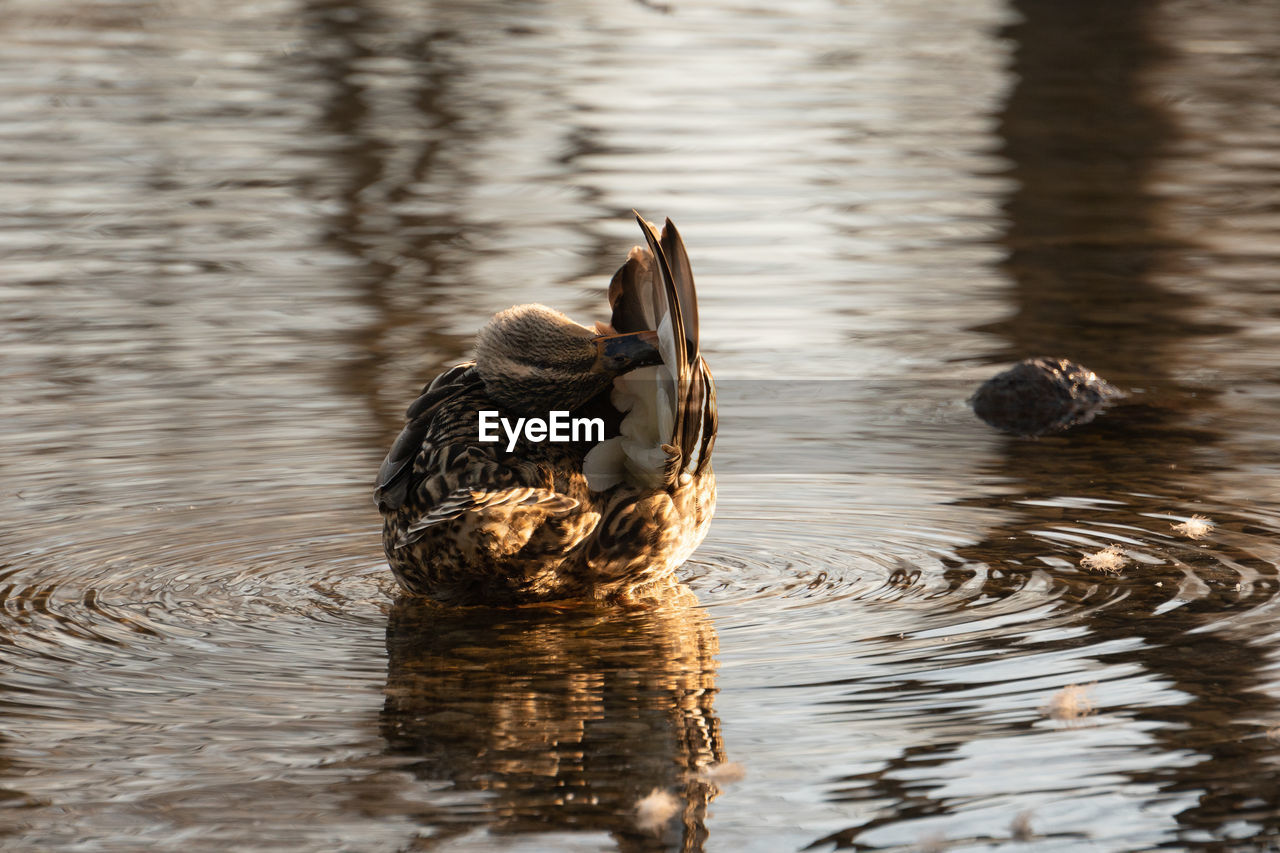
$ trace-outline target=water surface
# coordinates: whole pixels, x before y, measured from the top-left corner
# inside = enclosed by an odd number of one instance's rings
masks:
[[[1258,850],[1279,844],[1280,387],[1276,384],[1280,10],[1274,2],[850,2],[544,3],[274,0],[12,3],[0,22],[0,494],[0,847],[81,850]],[[682,573],[690,594],[653,610],[449,610],[400,597],[382,561],[370,480],[419,386],[466,353],[484,318],[514,302],[543,301],[586,321],[603,316],[607,278],[637,237],[630,209],[678,222],[698,272],[704,349],[721,386],[720,509],[709,539]],[[1124,404],[1068,435],[1024,441],[992,433],[964,404],[976,384],[1019,357],[1072,357],[1130,392]],[[671,818],[645,827],[634,806],[657,789],[671,796]],[[1081,559],[1115,544],[1128,562],[1117,576],[1086,570]],[[1173,528],[1196,514],[1215,525],[1199,540]]]

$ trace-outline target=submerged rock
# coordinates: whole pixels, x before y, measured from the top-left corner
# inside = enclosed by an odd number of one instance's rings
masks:
[[[993,427],[1019,436],[1038,436],[1061,431],[1089,422],[1108,406],[1123,397],[1124,393],[1081,365],[1065,359],[1038,357],[1024,360],[1008,370],[998,374],[981,385],[970,401],[976,414]]]

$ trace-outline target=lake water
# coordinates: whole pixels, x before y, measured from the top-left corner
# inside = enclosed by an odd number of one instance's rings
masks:
[[[432,2],[425,0],[7,0],[0,31],[0,848],[19,850],[361,851],[1268,850],[1280,847],[1280,3],[939,0]],[[721,387],[720,510],[708,540],[682,572],[691,595],[651,610],[449,610],[400,597],[382,559],[371,479],[421,383],[465,354],[487,316],[516,302],[543,301],[587,322],[605,317],[604,286],[638,235],[630,210],[679,223],[699,280],[704,351]],[[1074,358],[1129,393],[1122,405],[1069,434],[1037,440],[1006,438],[975,419],[964,401],[984,378],[1033,354]],[[1117,574],[1088,570],[1082,559],[1114,544],[1126,563]],[[644,799],[668,804],[666,821],[636,811]],[[1199,514],[1213,529],[1174,529]]]

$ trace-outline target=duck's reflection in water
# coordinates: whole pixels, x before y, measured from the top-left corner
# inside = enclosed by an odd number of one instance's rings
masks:
[[[415,818],[429,824],[432,843],[483,826],[493,835],[572,831],[607,832],[621,850],[701,850],[706,837],[704,812],[716,789],[698,774],[723,760],[719,723],[712,710],[718,640],[710,620],[691,594],[684,591],[678,600],[645,610],[575,606],[511,609],[449,608],[406,596],[394,604],[387,629],[389,668],[381,728],[391,754],[411,760],[403,766],[419,780],[447,782],[451,792],[487,792],[492,799],[451,808],[458,798],[437,788],[429,798],[440,805],[414,811]],[[670,819],[648,827],[635,806],[657,788],[674,807]]]

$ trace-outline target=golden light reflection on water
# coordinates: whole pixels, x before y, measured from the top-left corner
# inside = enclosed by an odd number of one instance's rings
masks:
[[[703,849],[706,807],[717,788],[705,779],[707,770],[725,760],[719,722],[714,713],[716,634],[707,615],[687,593],[687,599],[651,610],[629,612],[536,608],[519,611],[450,610],[412,599],[400,599],[392,609],[387,631],[388,675],[381,727],[389,754],[406,757],[406,768],[419,783],[440,780],[461,791],[483,791],[493,795],[482,810],[454,812],[447,808],[421,819],[449,834],[461,834],[478,822],[503,835],[564,829],[606,833],[622,849]],[[669,820],[644,823],[635,806],[654,790],[672,793],[678,808]]]

